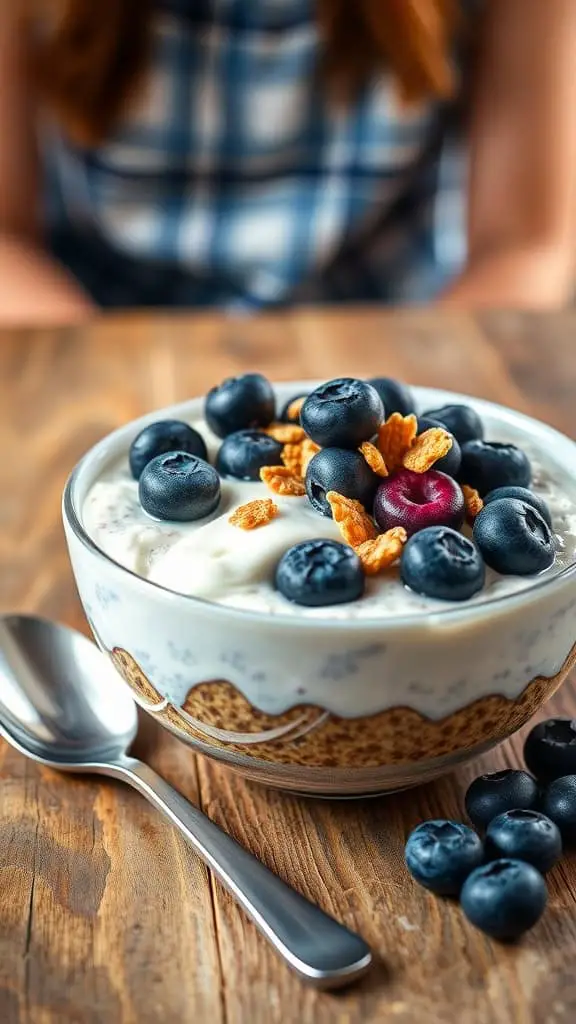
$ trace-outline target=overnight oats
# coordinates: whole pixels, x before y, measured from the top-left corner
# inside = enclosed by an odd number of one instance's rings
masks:
[[[387,378],[273,386],[260,374],[248,374],[214,387],[206,396],[123,428],[90,452],[67,485],[65,523],[80,592],[97,641],[112,658],[142,706],[197,749],[217,756],[254,778],[301,791],[340,794],[384,791],[434,776],[512,733],[555,690],[574,661],[576,586],[576,445],[544,425],[489,403],[406,386]]]

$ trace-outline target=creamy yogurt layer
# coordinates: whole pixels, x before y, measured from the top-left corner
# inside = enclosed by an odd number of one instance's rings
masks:
[[[259,613],[340,619],[369,618],[415,615],[451,607],[448,603],[419,596],[403,586],[395,569],[368,580],[364,598],[349,604],[317,609],[293,605],[274,589],[274,570],[284,552],[297,543],[318,538],[342,540],[337,524],[316,512],[306,498],[273,496],[280,515],[265,526],[248,532],[228,522],[236,508],[254,499],[272,496],[263,483],[222,480],[220,507],[210,516],[198,522],[176,523],[154,520],[142,509],[138,497],[138,484],[131,476],[126,456],[107,466],[88,491],[82,510],[83,526],[101,550],[120,565],[172,591]],[[533,465],[533,490],[547,501],[552,517],[558,552],[554,563],[542,576],[555,575],[576,560],[576,484],[531,444],[522,445]],[[488,569],[485,588],[465,604],[477,604],[534,586],[534,577],[503,577]],[[203,435],[212,461],[221,442],[210,431],[204,422],[185,415],[181,416]],[[503,428],[493,440],[518,443],[518,436],[508,437]]]

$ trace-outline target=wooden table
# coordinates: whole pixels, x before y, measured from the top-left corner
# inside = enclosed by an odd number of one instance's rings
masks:
[[[363,935],[378,954],[379,964],[357,988],[338,995],[315,994],[288,972],[226,894],[171,829],[132,791],[110,782],[69,779],[35,766],[3,745],[0,749],[0,1023],[5,1024],[147,1024],[151,1022],[210,1024],[319,1024],[395,1021],[399,1024],[572,1024],[576,1018],[576,859],[569,856],[550,876],[550,906],[538,927],[516,949],[497,946],[467,925],[456,905],[436,900],[411,884],[402,865],[403,838],[418,821],[433,816],[461,817],[463,791],[481,763],[437,784],[387,799],[341,804],[299,799],[264,791],[222,770],[148,724],[140,741],[145,755],[177,787],[289,882]],[[90,444],[114,427],[143,412],[201,392],[227,374],[257,367],[274,378],[385,374],[473,393],[531,412],[568,433],[576,432],[576,316],[488,315],[478,319],[429,313],[383,314],[375,312],[341,314],[306,311],[287,317],[235,322],[215,318],[119,318],[78,330],[6,332],[0,338],[0,608],[37,612],[86,629],[68,565],[60,523],[59,497],[68,471]],[[521,735],[481,760],[483,770],[519,764]],[[569,682],[545,712],[576,715],[576,700]]]

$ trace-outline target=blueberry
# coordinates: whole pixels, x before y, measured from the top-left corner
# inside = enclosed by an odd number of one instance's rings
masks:
[[[460,445],[473,440],[482,439],[484,435],[484,428],[481,418],[473,408],[465,405],[447,405],[437,409],[425,411],[424,417],[437,421],[455,436]]]
[[[452,446],[447,454],[437,461],[434,465],[434,469],[454,478],[458,476],[460,470],[462,458],[462,454],[460,446],[454,435],[447,431],[450,435],[452,442]],[[438,421],[433,420],[426,417],[418,417],[418,435],[419,435],[430,429],[439,428],[446,430],[445,426]]]
[[[483,848],[481,840],[471,828],[458,822],[442,820],[433,820],[422,823],[409,836],[405,849],[405,858],[408,869],[417,882],[438,895],[458,895],[466,878],[483,861]]]
[[[367,381],[378,393],[382,401],[386,418],[396,411],[404,416],[415,413],[416,409],[415,401],[411,390],[403,383],[393,379],[384,377],[371,378]]]
[[[507,498],[511,498],[523,501],[537,510],[545,520],[548,526],[552,529],[552,520],[550,511],[544,499],[527,488],[523,487],[508,486],[497,488],[485,495],[483,500],[485,505],[489,504],[494,501]]]
[[[506,941],[517,939],[536,924],[545,909],[547,898],[547,889],[542,875],[530,864],[515,859],[500,859],[476,869],[467,879],[463,886],[460,899],[462,908],[469,921],[482,931],[493,938]]]
[[[543,794],[541,804],[541,808],[544,814],[557,824],[565,842],[569,844],[576,844],[576,775],[572,774],[554,780],[548,785]]]
[[[483,588],[485,576],[484,564],[476,546],[460,533],[448,527],[432,526],[414,534],[408,541],[403,551],[401,561],[401,577],[404,584],[417,593],[433,598],[450,601],[465,601]]]
[[[283,445],[262,431],[252,430],[242,430],[229,435],[225,438],[219,450],[216,462],[216,468],[222,476],[243,480],[258,480],[260,476],[260,469],[265,466],[281,464],[281,456]]]
[[[211,389],[206,397],[205,406],[205,417],[209,427],[218,437],[223,438],[234,432],[244,429],[269,426],[275,416],[275,396],[272,388],[266,377],[256,373],[250,373],[234,378],[228,378],[220,385]]]
[[[129,453],[129,462],[132,475],[138,481],[144,468],[151,460],[159,455],[177,451],[183,451],[207,461],[207,449],[204,440],[200,434],[186,423],[176,420],[163,420],[149,424],[139,433],[132,443]]]
[[[474,539],[478,545],[487,564],[496,571],[504,575],[515,575],[520,576],[537,574],[550,566],[555,559],[555,542],[549,527],[538,511],[530,505],[516,499],[508,498],[494,501],[485,506],[475,520],[473,530]]]
[[[557,718],[538,723],[527,736],[524,746],[524,759],[529,770],[542,782],[550,782],[557,778],[576,773],[576,720]]]
[[[488,826],[485,841],[486,854],[489,859],[508,858],[521,860],[530,864],[543,874],[549,871],[562,855],[562,842],[560,832],[556,824],[544,815],[533,810],[515,809],[503,813],[494,818]]]
[[[216,470],[205,461],[185,452],[173,452],[158,456],[146,465],[141,475],[139,483],[139,494],[140,502],[144,510],[157,519],[187,522],[202,519],[214,511],[220,502],[220,479]]]
[[[325,448],[316,454],[308,465],[306,476],[306,489],[309,500],[315,509],[330,518],[333,513],[326,498],[326,492],[333,490],[346,497],[354,498],[361,502],[365,508],[371,510],[381,478],[372,471],[364,458],[359,452],[338,448]]]
[[[292,603],[309,607],[321,607],[353,602],[364,595],[365,579],[360,560],[352,548],[342,543],[323,539],[302,542],[286,551],[277,566],[275,581],[276,588]]]
[[[300,393],[293,396],[287,401],[282,410],[280,417],[280,421],[285,423],[300,424],[300,410],[304,400],[308,397],[309,392],[304,393]],[[297,408],[297,414],[294,413]],[[298,406],[294,404],[298,402]]]
[[[526,454],[514,445],[476,440],[462,444],[462,460],[459,477],[462,482],[476,489],[482,497],[494,489],[506,486],[516,486],[528,488],[531,481],[531,466]]]
[[[310,438],[322,447],[335,447],[355,450],[365,441],[369,440],[376,434],[384,416],[382,402],[376,390],[364,381],[350,378],[341,378],[323,384],[310,394],[303,405],[300,416],[302,426]]]
[[[467,814],[476,828],[485,828],[493,818],[509,810],[522,809],[532,810],[537,806],[539,795],[538,784],[528,773],[518,770],[507,769],[497,772],[481,775],[473,781],[466,792],[465,803]]]

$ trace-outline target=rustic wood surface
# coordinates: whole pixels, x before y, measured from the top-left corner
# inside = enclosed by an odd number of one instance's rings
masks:
[[[292,976],[171,828],[131,790],[109,782],[70,779],[36,767],[5,746],[0,746],[0,1023],[5,1024],[146,1024],[160,1020],[173,1024],[321,1024],[395,1021],[399,1024],[572,1024],[576,1018],[576,858],[570,856],[550,875],[550,905],[540,925],[517,947],[496,946],[465,923],[456,905],[431,898],[409,881],[402,865],[403,838],[414,824],[431,816],[461,816],[463,791],[480,763],[445,780],[404,795],[359,803],[325,803],[264,792],[200,758],[151,724],[144,724],[140,745],[156,768],[279,874],[363,935],[378,954],[377,968],[357,987],[339,995],[315,994]],[[573,436],[576,431],[576,315],[533,317],[494,314],[476,318],[425,313],[308,313],[239,323],[210,317],[156,319],[129,317],[97,323],[83,330],[0,333],[0,609],[38,612],[86,630],[68,564],[60,523],[59,497],[67,474],[84,450],[106,432],[145,411],[201,392],[226,374],[257,367],[275,379],[383,372],[423,384],[458,389],[529,411]],[[521,735],[481,760],[485,770],[519,763]],[[545,711],[576,715],[576,698],[569,682]]]

